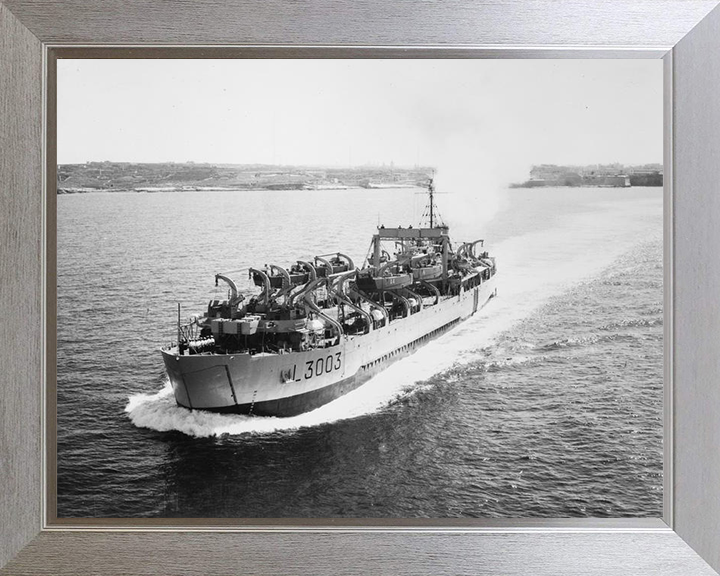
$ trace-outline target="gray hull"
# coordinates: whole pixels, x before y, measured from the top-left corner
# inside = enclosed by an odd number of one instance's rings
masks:
[[[490,280],[457,296],[444,299],[438,303],[406,318],[396,320],[383,327],[363,335],[343,337],[338,346],[284,354],[203,354],[178,356],[175,350],[163,350],[164,361],[178,405],[189,408],[220,412],[275,416],[291,416],[310,411],[354,390],[390,364],[410,354],[476,312],[494,295],[496,283],[494,275]]]

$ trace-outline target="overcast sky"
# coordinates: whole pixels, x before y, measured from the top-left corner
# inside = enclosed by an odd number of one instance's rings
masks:
[[[60,164],[90,161],[253,163],[332,165],[396,164],[405,166],[468,163],[511,177],[525,173],[530,164],[648,163],[662,161],[662,62],[658,60],[59,60],[58,65],[58,160]]]

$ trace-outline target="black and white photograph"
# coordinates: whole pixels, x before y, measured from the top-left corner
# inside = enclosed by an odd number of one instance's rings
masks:
[[[514,59],[59,59],[57,68],[57,518],[368,518],[661,518],[663,508],[663,67],[662,60]]]

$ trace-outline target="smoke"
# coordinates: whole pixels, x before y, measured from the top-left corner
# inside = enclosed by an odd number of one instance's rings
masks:
[[[422,143],[422,163],[435,169],[435,182],[438,195],[436,202],[442,220],[451,227],[454,239],[468,241],[482,237],[483,229],[505,205],[505,191],[510,183],[526,179],[530,163],[522,158],[523,154],[514,139],[519,132],[517,128],[518,119],[510,115],[497,112],[503,108],[495,105],[486,93],[482,105],[477,101],[480,79],[474,79],[474,84],[458,87],[456,91],[441,101],[431,98],[420,99],[406,113],[412,116],[418,128],[419,139]]]
[[[442,220],[451,227],[455,240],[471,241],[482,236],[484,228],[504,206],[504,191],[508,184],[507,175],[490,152],[486,134],[480,129],[473,130],[470,126],[453,132],[441,140],[433,164],[436,170],[435,182],[438,195],[436,203]]]

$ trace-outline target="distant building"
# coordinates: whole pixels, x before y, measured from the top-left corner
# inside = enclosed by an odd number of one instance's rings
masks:
[[[563,166],[548,164],[537,165],[533,166],[530,172],[530,179],[523,183],[511,185],[514,187],[523,187],[527,188],[544,187],[571,187],[590,186],[613,187],[648,186],[662,186],[663,182],[662,164],[648,164],[640,166],[627,166],[617,163],[612,164],[600,164],[584,166]]]
[[[613,187],[631,187],[630,176],[621,174],[609,175],[596,174],[596,175],[587,176],[583,178],[583,185],[586,186]]]

